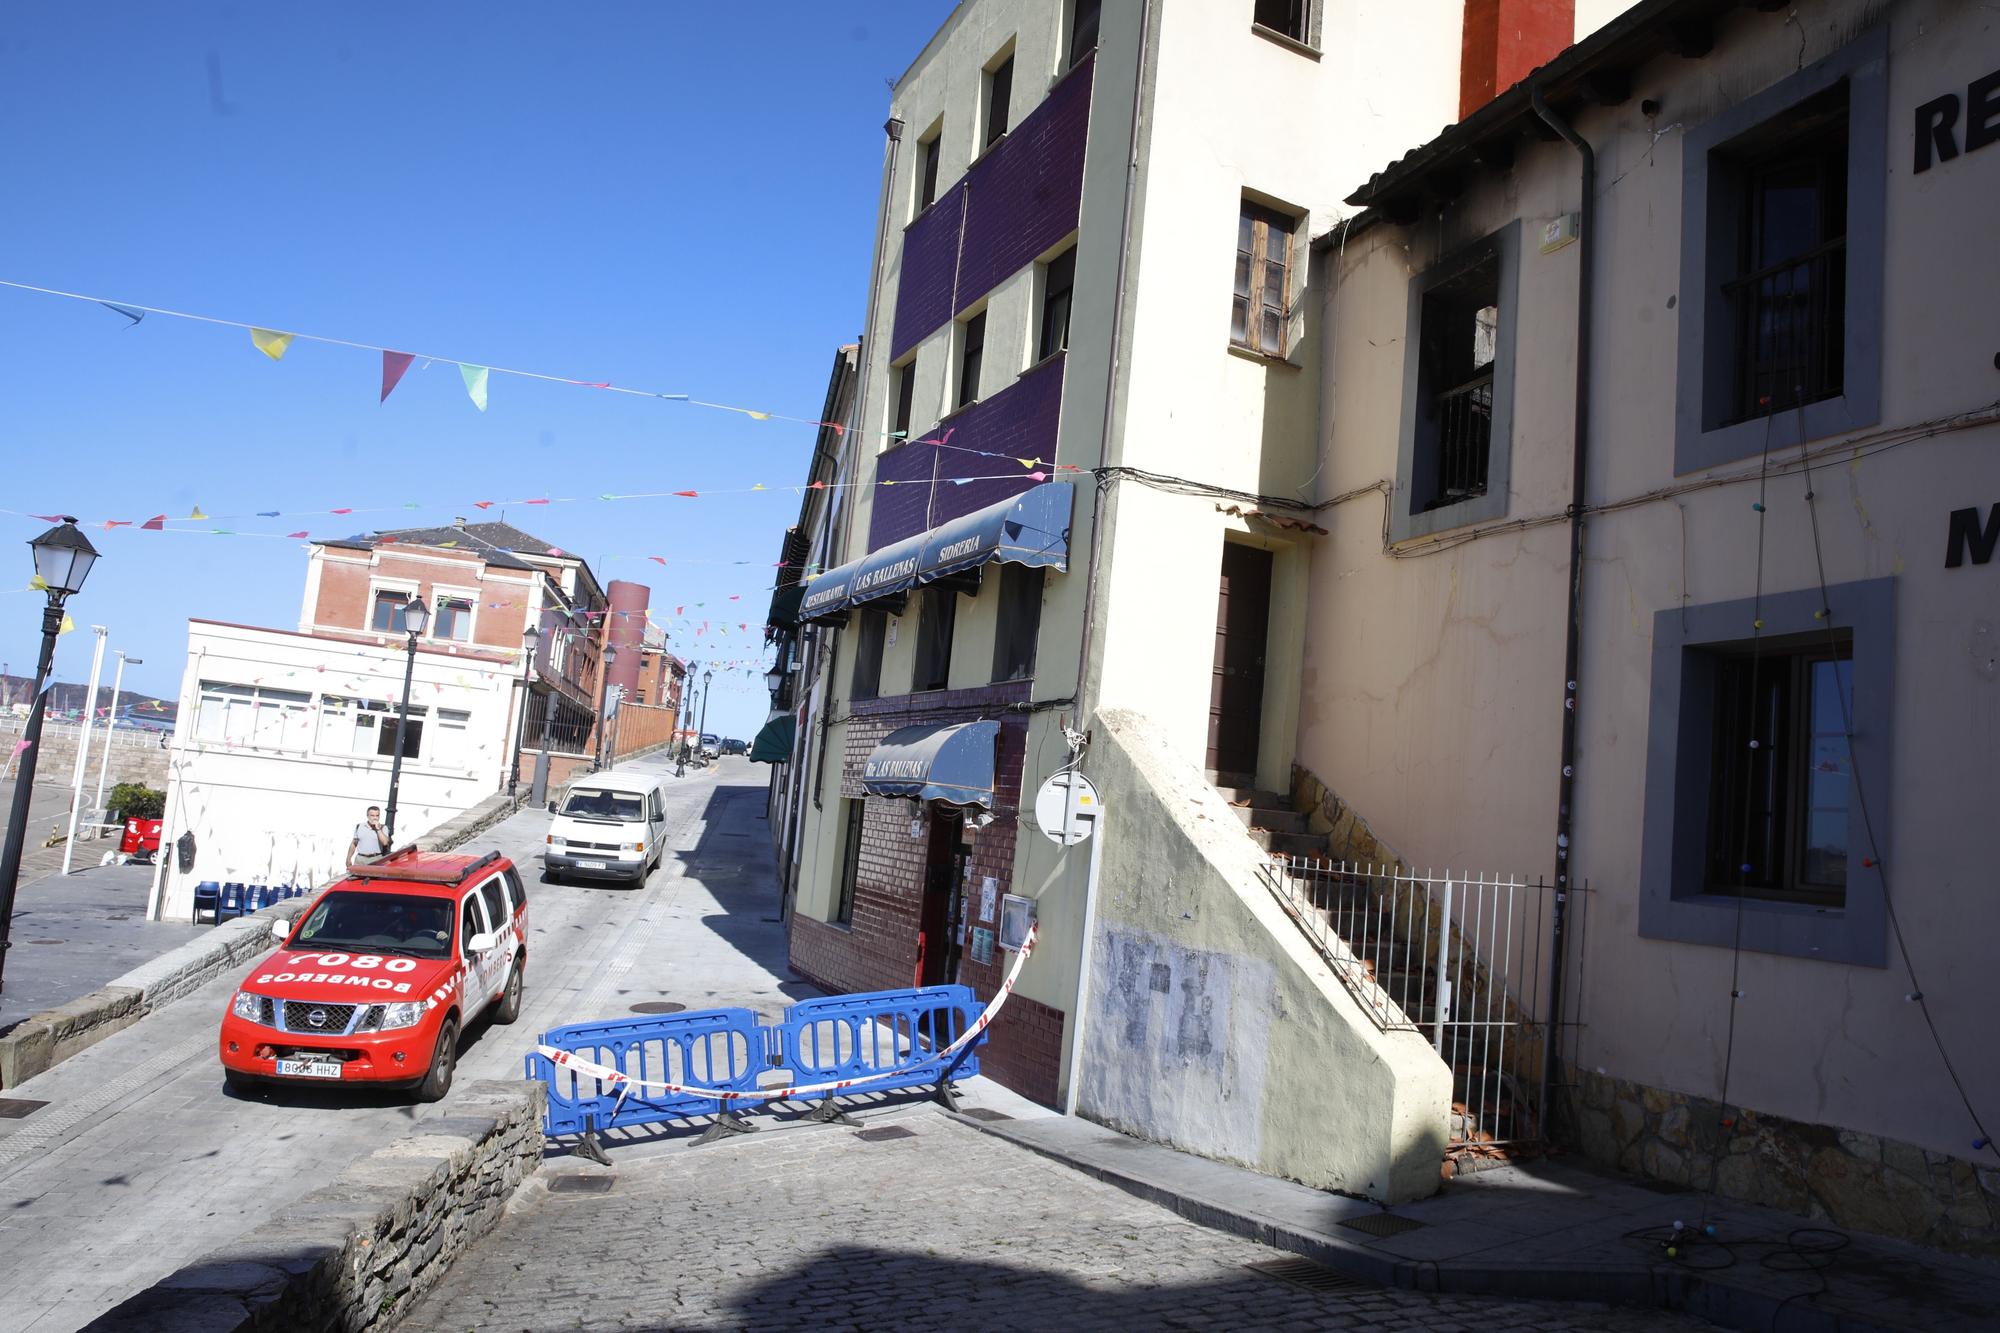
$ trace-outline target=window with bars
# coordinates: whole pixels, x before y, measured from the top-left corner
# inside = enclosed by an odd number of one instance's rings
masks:
[[[1854,707],[1852,635],[1842,630],[1831,640],[1823,636],[1712,651],[1713,724],[1706,861],[1709,892],[1841,906],[1846,892],[1849,839],[1849,800],[1853,778],[1850,730]]]
[[[1290,254],[1296,219],[1281,212],[1245,201],[1240,212],[1230,336],[1233,345],[1274,357],[1285,356],[1289,307]]]
[[[841,845],[842,865],[833,919],[836,924],[848,925],[852,922],[857,884],[866,802],[864,797],[844,800],[845,812]]]
[[[962,322],[959,328],[959,364],[954,411],[970,405],[978,400],[981,380],[986,314],[982,312]]]
[[[1422,298],[1419,356],[1417,455],[1412,482],[1411,506],[1419,513],[1451,506],[1487,494],[1493,430],[1495,369],[1499,348],[1499,260],[1490,245],[1469,259],[1453,276],[1430,287]]]
[[[1039,362],[1068,348],[1076,251],[1073,245],[1042,267],[1042,295],[1037,335],[1035,360]]]

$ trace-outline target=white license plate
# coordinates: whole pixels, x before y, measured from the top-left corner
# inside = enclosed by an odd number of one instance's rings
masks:
[[[578,863],[581,868],[593,870],[603,870],[607,869],[607,863],[601,860],[580,860]]]
[[[298,1060],[277,1060],[275,1069],[279,1075],[337,1079],[341,1077],[341,1065],[337,1062],[325,1062]]]

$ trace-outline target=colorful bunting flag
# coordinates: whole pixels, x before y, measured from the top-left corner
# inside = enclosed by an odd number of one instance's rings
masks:
[[[298,539],[305,539],[309,537],[308,531],[302,530],[287,534],[289,538]]]
[[[103,530],[109,530],[123,526],[132,526],[132,522],[127,520],[105,520],[102,525]]]
[[[490,501],[482,501],[474,502],[474,507],[483,510],[490,509],[496,502]]]
[[[205,514],[197,503],[193,508],[189,516],[190,520],[206,520],[209,516]]]
[[[257,517],[276,517],[280,516],[280,511],[257,511]]]
[[[655,555],[647,557],[652,561],[664,566],[668,563],[663,557]]]
[[[382,367],[380,397],[377,402],[384,402],[400,381],[414,359],[414,354],[384,350],[382,354]]]
[[[37,574],[32,576],[29,584],[27,585],[29,590],[40,591],[46,592],[49,586],[41,575]]]
[[[58,636],[75,631],[77,627],[72,617],[66,611],[62,618],[58,632]]]
[[[293,334],[252,327],[250,331],[253,342],[259,350],[274,361],[281,360],[293,339]]]
[[[132,327],[137,325],[143,320],[145,312],[128,306],[106,301],[100,301],[99,304],[128,318],[131,322],[127,327]]]
[[[162,514],[153,517],[140,525],[142,530],[155,531],[163,531],[167,515]]]
[[[482,412],[487,411],[489,368],[462,363],[460,367],[465,386],[472,402]]]

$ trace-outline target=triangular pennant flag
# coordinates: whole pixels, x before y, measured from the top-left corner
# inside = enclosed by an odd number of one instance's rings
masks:
[[[145,312],[134,308],[106,301],[100,304],[128,318],[132,322],[128,327],[136,326],[143,320]]]
[[[746,412],[749,417],[756,420],[768,420],[770,415],[768,412],[764,412],[751,410]]]
[[[156,531],[164,530],[166,515],[162,514],[149,519],[140,525],[143,530]]]
[[[354,511],[350,508],[338,508],[328,511],[329,513],[339,515],[351,514]]]
[[[288,538],[297,539],[305,539],[309,537],[308,531],[302,530],[287,534]]]
[[[280,511],[257,511],[257,517],[276,517],[280,516]]]
[[[29,584],[27,585],[29,590],[42,591],[48,591],[48,585],[45,580],[41,575],[37,574],[32,576]]]
[[[58,632],[58,636],[72,632],[77,628],[73,619],[68,613],[64,613]]]
[[[281,360],[295,335],[288,333],[256,328],[250,330],[253,342],[257,348],[274,361]]]
[[[810,484],[809,489],[817,489],[822,490],[827,489],[827,485],[824,481],[815,480]]]
[[[460,367],[465,386],[472,402],[482,412],[487,410],[489,368],[461,363]]]
[[[547,498],[535,498],[522,501],[522,503],[529,505],[547,505],[552,502]]]
[[[412,354],[383,350],[382,355],[382,366],[381,385],[379,403],[385,400],[396,387],[414,359]]]
[[[103,530],[109,530],[123,526],[132,526],[132,521],[116,520],[107,520],[102,524]]]
[[[1037,460],[1030,458],[1017,458],[1014,460],[1018,462],[1026,469],[1032,469]]]
[[[762,482],[756,484],[751,488],[753,492],[756,491],[763,491],[767,489]]]
[[[422,508],[420,503],[416,502],[405,502],[402,507],[406,509],[414,510]]]
[[[29,515],[39,521],[57,524],[68,521],[66,516],[60,515]]]
[[[667,564],[665,558],[656,555],[654,556],[649,556],[648,559],[663,566]]]
[[[209,516],[205,514],[197,503],[193,508],[189,516],[190,520],[206,520]]]
[[[491,501],[474,502],[474,507],[484,510],[491,508],[495,502]]]
[[[692,498],[698,498],[698,492],[694,490],[675,491],[673,494],[677,496]]]

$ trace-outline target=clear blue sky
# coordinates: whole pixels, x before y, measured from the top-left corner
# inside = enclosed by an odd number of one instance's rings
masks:
[[[836,347],[860,331],[889,89],[950,9],[949,0],[783,1],[777,4],[15,5],[0,36],[0,278],[463,359],[814,416]],[[93,520],[286,512],[222,527],[335,536],[369,527],[449,521],[475,499],[794,484],[805,472],[811,428],[495,375],[484,415],[469,403],[455,365],[417,363],[385,405],[376,354],[300,342],[273,364],[239,331],[150,315],[140,327],[86,304],[0,288],[0,507]],[[146,664],[127,672],[127,686],[171,698],[180,684],[188,617],[295,626],[306,560],[300,542],[118,529],[89,532],[104,556],[71,611],[82,629],[60,640],[56,679],[86,680],[94,622]],[[684,657],[755,657],[778,545],[798,500],[781,490],[759,495],[516,508],[507,518],[615,576],[651,585],[655,610],[700,602],[729,636],[675,642]],[[16,675],[31,671],[40,619],[27,548],[9,542],[0,560],[0,657]],[[709,729],[748,738],[768,711],[761,678],[716,691]],[[422,509],[344,520],[295,512],[413,502]],[[0,531],[23,543],[43,525],[0,515]]]

